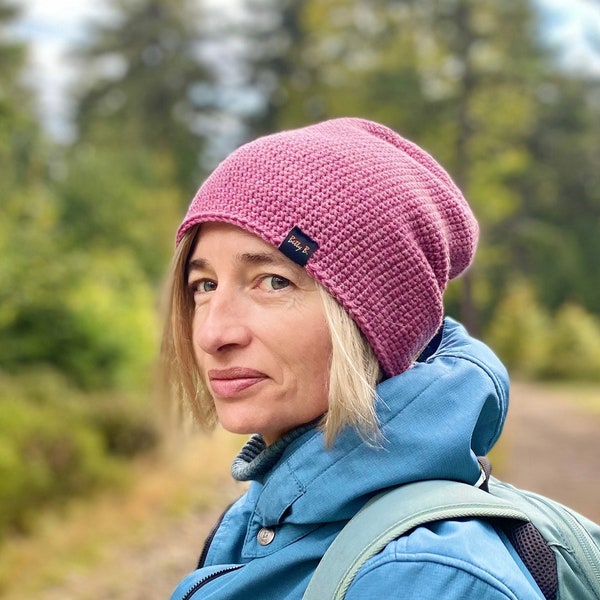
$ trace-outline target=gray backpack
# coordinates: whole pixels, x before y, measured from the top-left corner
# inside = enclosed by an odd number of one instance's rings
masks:
[[[600,526],[556,502],[540,495],[521,490],[490,477],[487,483],[487,491],[462,483],[443,480],[422,481],[401,486],[382,493],[366,504],[343,529],[323,557],[304,595],[303,600],[341,600],[364,562],[379,552],[390,542],[420,525],[434,521],[467,517],[493,519],[503,529],[547,600],[600,600]]]

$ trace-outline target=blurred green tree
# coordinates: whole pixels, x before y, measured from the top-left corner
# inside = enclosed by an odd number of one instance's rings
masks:
[[[600,237],[597,232],[600,225],[600,108],[600,79],[594,80],[577,73],[567,73],[550,79],[538,91],[540,100],[537,108],[535,130],[529,141],[530,151],[536,158],[536,168],[526,171],[520,183],[526,201],[511,230],[512,262],[517,265],[535,285],[544,303],[554,310],[566,303],[579,303],[589,311],[600,314],[600,261]]]
[[[123,160],[141,150],[154,154],[162,164],[161,168],[188,197],[197,187],[200,174],[200,161],[205,139],[203,124],[211,118],[210,110],[213,105],[211,82],[213,77],[206,67],[202,55],[202,15],[198,4],[187,0],[111,0],[110,17],[95,23],[89,29],[86,41],[75,51],[81,66],[79,80],[75,90],[76,101],[77,147],[83,143],[112,148]]]
[[[163,164],[153,153],[144,158],[141,150],[128,161],[91,144],[72,153],[67,178],[56,177],[63,169],[49,169],[50,145],[44,140],[34,109],[33,94],[22,85],[27,48],[15,43],[0,44],[0,63],[7,66],[2,71],[2,87],[0,91],[0,158],[2,162],[2,197],[0,211],[0,370],[15,374],[50,366],[65,374],[71,382],[86,388],[130,388],[148,380],[147,374],[157,349],[156,284],[164,271],[172,245],[173,230],[179,197],[174,184],[164,175]],[[8,25],[18,15],[4,3],[0,4],[0,26]],[[61,166],[62,149],[52,148],[53,167]]]
[[[12,39],[7,33],[7,28],[18,18],[20,11],[10,0],[0,0],[0,171],[2,175],[0,179],[0,188],[3,198],[8,194],[27,186],[34,185],[44,174],[44,167],[41,155],[41,142],[40,129],[36,116],[32,92],[23,82],[23,74],[27,58],[27,49],[25,45]]]
[[[242,5],[245,9],[235,31],[243,49],[241,60],[245,86],[256,92],[261,101],[257,110],[245,120],[251,137],[272,132],[289,126],[317,120],[322,116],[316,105],[314,110],[310,110],[310,99],[318,93],[318,70],[305,52],[310,38],[320,35],[324,24],[318,24],[315,29],[310,29],[306,22],[306,14],[310,7],[310,0],[247,0]],[[297,111],[297,101],[307,104]]]
[[[16,346],[25,341],[20,338],[17,323],[28,315],[28,301],[35,293],[38,284],[43,286],[47,280],[52,290],[56,284],[55,269],[49,268],[46,262],[53,253],[51,249],[55,212],[52,200],[46,192],[46,163],[42,135],[36,116],[32,91],[23,83],[27,61],[27,47],[8,36],[8,28],[20,14],[12,3],[0,0],[0,167],[2,175],[0,179],[0,284],[0,369],[12,367],[11,361],[6,361],[7,353],[13,352]]]
[[[215,116],[213,76],[205,66],[201,6],[188,0],[136,0],[132,2],[112,0],[108,18],[91,25],[85,43],[76,50],[81,74],[74,91],[77,137],[66,151],[65,176],[57,183],[62,233],[73,248],[92,247],[109,253],[120,248],[132,253],[152,283],[159,282],[171,254],[175,227],[200,181],[207,123]]]
[[[114,253],[126,252],[135,259],[136,266],[152,285],[156,285],[164,275],[173,247],[175,229],[180,217],[183,194],[172,180],[168,163],[163,162],[161,155],[142,148],[133,149],[125,156],[110,146],[82,144],[74,146],[69,152],[65,178],[56,182],[56,192],[58,199],[59,221],[58,225],[63,243],[74,253],[103,253],[109,256]]]

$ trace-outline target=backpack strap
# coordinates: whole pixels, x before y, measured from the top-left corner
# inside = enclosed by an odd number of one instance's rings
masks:
[[[303,596],[303,600],[341,600],[364,562],[379,552],[390,542],[418,526],[435,521],[467,517],[493,517],[528,522],[527,516],[508,501],[494,496],[468,484],[444,480],[429,480],[416,482],[393,488],[374,497],[350,520],[333,542],[321,560]]]

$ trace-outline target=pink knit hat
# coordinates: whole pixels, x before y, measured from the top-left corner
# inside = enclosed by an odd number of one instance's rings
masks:
[[[438,163],[420,148],[381,124],[355,118],[340,118],[303,128],[262,137],[241,147],[222,162],[199,189],[177,234],[177,244],[185,232],[201,222],[217,221],[231,223],[253,233],[284,252],[324,286],[350,314],[369,341],[387,375],[393,376],[407,369],[440,327],[443,316],[442,295],[448,281],[467,268],[474,254],[478,233],[478,225],[463,195]]]

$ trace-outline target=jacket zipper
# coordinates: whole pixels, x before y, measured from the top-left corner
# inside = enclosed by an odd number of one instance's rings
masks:
[[[195,593],[201,588],[205,585],[221,576],[239,569],[243,566],[241,565],[238,565],[226,568],[210,574],[196,582],[184,595],[181,600],[190,600]]]

